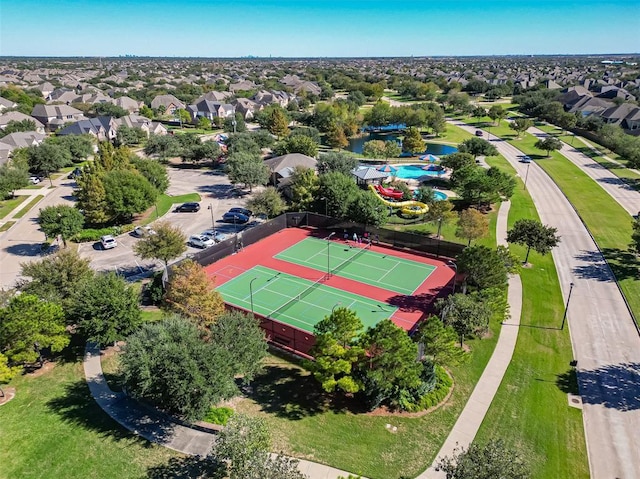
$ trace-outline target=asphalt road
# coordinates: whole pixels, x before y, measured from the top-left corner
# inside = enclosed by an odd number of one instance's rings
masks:
[[[562,242],[552,251],[565,303],[572,281],[574,285],[568,313],[568,320],[583,406],[583,418],[591,475],[595,479],[640,479],[640,337],[611,272],[588,232],[569,202],[552,180],[534,162],[529,167],[527,187],[535,203],[542,222],[557,228]],[[491,141],[524,179],[528,165],[518,162],[518,155],[523,154],[513,146],[492,135]],[[452,122],[472,133],[477,129],[459,122]]]

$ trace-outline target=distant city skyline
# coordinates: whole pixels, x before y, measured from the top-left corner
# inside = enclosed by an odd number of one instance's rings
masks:
[[[507,55],[597,54],[640,53],[640,2],[613,0],[586,0],[582,1],[548,0],[526,1],[501,0],[440,2],[429,5],[427,1],[333,0],[311,2],[287,0],[238,0],[234,1],[190,0],[112,0],[108,2],[88,2],[80,0],[0,0],[0,56],[122,56],[211,57],[375,57]]]

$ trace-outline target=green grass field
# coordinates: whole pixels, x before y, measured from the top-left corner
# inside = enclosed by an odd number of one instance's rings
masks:
[[[10,402],[0,407],[0,478],[45,479],[127,478],[136,479],[146,476],[148,468],[165,464],[170,459],[180,455],[166,448],[153,445],[123,429],[103,412],[91,397],[84,379],[81,362],[67,362],[63,361],[47,372],[36,377],[24,376],[14,379],[11,384],[16,390],[16,397]]]
[[[23,208],[14,215],[14,218],[17,219],[21,218],[30,211],[33,207],[35,205],[43,199],[45,197],[42,195],[37,195]]]
[[[24,201],[29,197],[27,196],[15,196],[15,197],[8,199],[0,201],[0,219],[4,218],[12,211],[16,208]]]

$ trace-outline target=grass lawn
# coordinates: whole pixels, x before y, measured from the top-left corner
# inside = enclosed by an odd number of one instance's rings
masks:
[[[29,197],[27,196],[16,196],[10,199],[0,201],[0,219],[4,218],[24,201]]]
[[[16,398],[0,407],[0,476],[4,478],[63,478],[73,479],[125,478],[138,479],[145,476],[149,468],[164,465],[169,459],[181,456],[168,449],[154,445],[124,430],[100,409],[90,395],[85,382],[81,363],[73,361],[56,365],[54,369],[36,377],[25,376],[14,379],[11,385],[17,389]]]
[[[569,332],[555,329],[560,325],[564,308],[556,271],[551,255],[542,256],[532,251],[530,258],[533,268],[523,269],[520,276],[523,284],[523,306],[519,336],[512,361],[477,436],[479,442],[500,438],[523,453],[530,463],[534,478],[588,478],[589,474],[581,411],[568,406],[565,386],[561,389],[557,383],[566,377],[572,355]],[[517,219],[526,218],[538,219],[537,213],[530,197],[519,179],[513,198],[508,220],[509,228]],[[502,157],[489,158],[489,163],[511,173],[516,173]],[[512,244],[511,251],[523,259],[526,248]]]
[[[429,138],[428,142],[444,142],[453,144],[458,145],[463,141],[472,137],[473,135],[464,130],[463,129],[450,124],[446,124],[446,128],[445,132],[438,137],[433,138]]]
[[[27,213],[31,210],[31,208],[43,199],[45,197],[42,195],[38,195],[32,199],[28,204],[17,213],[14,216],[15,220],[21,218]]]
[[[0,226],[0,232],[3,232],[8,230],[17,222],[13,221],[9,221],[4,224]]]
[[[138,224],[145,225],[165,215],[173,206],[175,204],[187,202],[198,202],[202,199],[198,193],[189,193],[183,195],[175,196],[171,196],[164,194],[159,196],[155,206],[149,209],[146,214],[143,215],[143,220]]]

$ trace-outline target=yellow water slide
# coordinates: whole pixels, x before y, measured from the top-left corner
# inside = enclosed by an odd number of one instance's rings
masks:
[[[382,196],[378,192],[373,185],[369,184],[369,188],[377,197],[377,198],[387,206],[396,209],[400,208],[402,213],[406,215],[416,215],[414,216],[425,214],[428,210],[428,206],[424,203],[416,201],[405,201],[395,202],[389,201]]]

